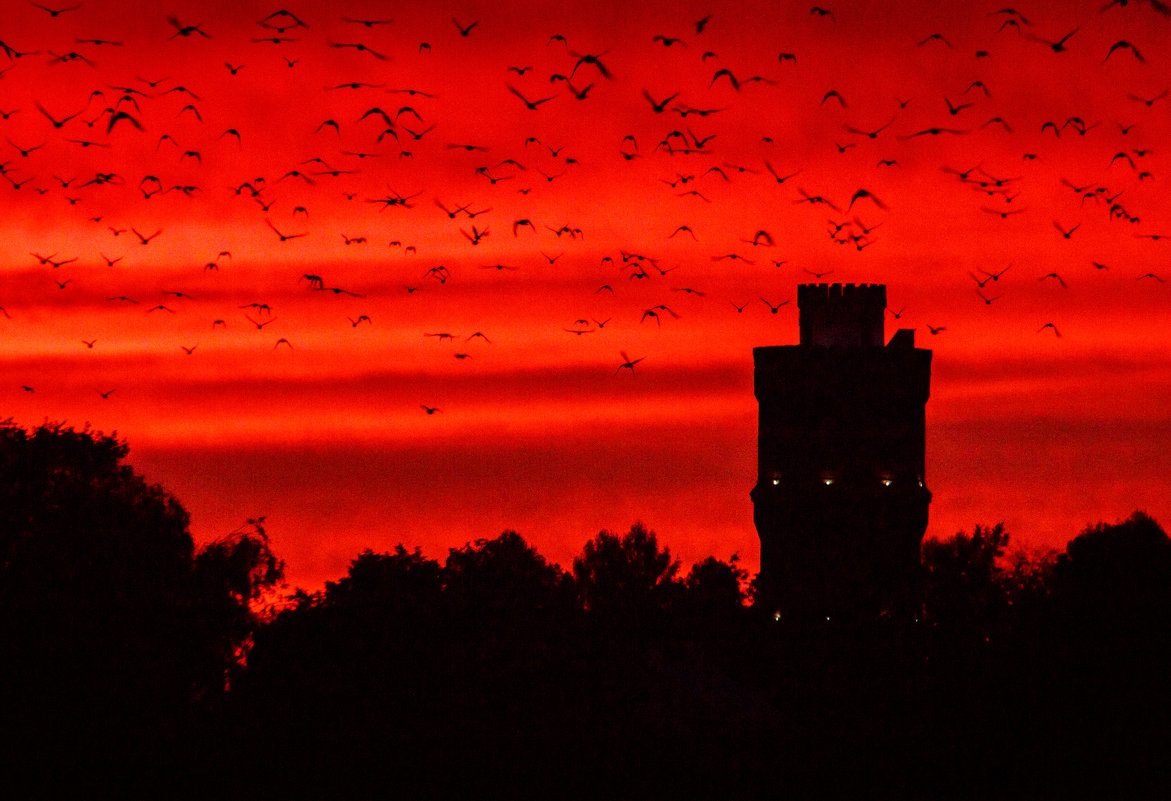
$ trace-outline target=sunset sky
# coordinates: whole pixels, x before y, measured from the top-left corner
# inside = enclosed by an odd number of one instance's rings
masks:
[[[752,347],[797,343],[796,285],[813,281],[887,284],[887,337],[906,327],[935,355],[927,422],[927,484],[934,494],[928,537],[1004,520],[1016,543],[1058,549],[1087,524],[1144,509],[1166,526],[1171,517],[1171,99],[1171,18],[1149,2],[912,2],[803,2],[258,2],[106,0],[36,4],[11,0],[0,26],[0,399],[19,424],[66,420],[127,439],[132,465],[184,502],[197,540],[208,541],[262,515],[293,584],[311,588],[340,575],[361,549],[420,545],[429,556],[512,527],[563,567],[599,529],[624,530],[641,519],[685,562],[735,554],[755,573],[759,552],[749,497],[756,469]]]

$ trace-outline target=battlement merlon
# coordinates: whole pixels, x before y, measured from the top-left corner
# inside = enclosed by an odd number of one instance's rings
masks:
[[[886,302],[886,286],[881,284],[806,284],[798,286],[800,344],[826,347],[841,346],[864,346],[879,347],[883,346]]]

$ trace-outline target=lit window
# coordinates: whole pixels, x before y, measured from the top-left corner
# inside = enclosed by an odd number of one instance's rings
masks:
[[[831,477],[823,477],[822,482],[827,486],[834,484],[834,479]]]
[[[777,477],[772,479],[772,484],[775,486],[779,485],[780,481]]]
[[[888,487],[892,485],[892,479],[888,478],[884,478],[880,480],[882,481],[881,482],[884,486]]]

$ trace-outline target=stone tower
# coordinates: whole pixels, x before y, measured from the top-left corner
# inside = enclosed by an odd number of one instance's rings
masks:
[[[914,347],[914,330],[900,328],[884,347],[885,285],[812,284],[798,286],[800,345],[754,348],[754,386],[759,406],[757,482],[751,493],[762,554],[757,603],[783,618],[868,617],[905,614],[913,609],[918,592],[921,541],[926,528],[931,494],[925,484],[925,407],[929,394],[931,351]]]

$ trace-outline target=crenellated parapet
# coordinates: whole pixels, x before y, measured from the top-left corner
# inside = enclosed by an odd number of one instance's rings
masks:
[[[798,286],[797,296],[799,311],[800,342],[804,345],[816,345],[824,347],[879,346],[883,345],[886,302],[886,286],[879,284],[807,284]]]

